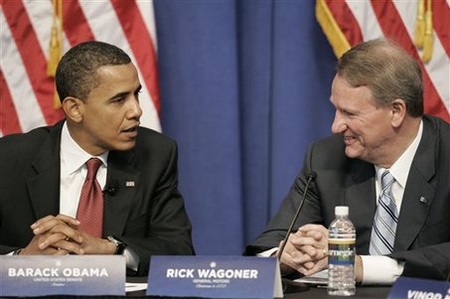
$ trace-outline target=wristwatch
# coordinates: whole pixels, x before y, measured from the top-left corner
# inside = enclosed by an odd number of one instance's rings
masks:
[[[126,244],[121,241],[117,239],[112,236],[109,236],[107,237],[108,241],[113,242],[116,247],[116,249],[114,253],[116,255],[121,255],[124,251],[126,247]]]

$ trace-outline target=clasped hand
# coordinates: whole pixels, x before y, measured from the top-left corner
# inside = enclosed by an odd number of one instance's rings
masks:
[[[21,250],[20,254],[37,255],[37,254],[52,255],[83,254],[109,254],[113,253],[115,249],[115,245],[104,239],[94,237],[80,230],[79,229],[80,222],[76,219],[62,214],[55,216],[50,215],[40,219],[31,225],[34,236],[29,244],[25,248]]]
[[[328,250],[328,231],[323,225],[308,224],[299,228],[297,232],[291,234],[288,239],[281,257],[280,258],[282,272],[287,273],[292,272],[292,269],[297,271],[305,275],[310,275],[327,268],[328,262],[327,254]],[[281,248],[283,240],[282,242],[281,240],[279,248]]]

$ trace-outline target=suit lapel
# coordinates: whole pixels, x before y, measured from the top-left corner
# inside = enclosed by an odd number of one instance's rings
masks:
[[[408,249],[416,238],[425,223],[428,212],[434,198],[435,192],[435,188],[430,184],[430,180],[434,177],[436,171],[435,166],[436,161],[435,150],[437,143],[436,134],[428,123],[424,118],[423,135],[412,163],[405,189],[402,202],[396,236],[395,251]]]
[[[369,249],[368,245],[370,241],[370,234],[374,215],[376,207],[375,195],[374,169],[374,165],[358,160],[351,160],[349,175],[347,176],[345,186],[345,204],[353,208],[350,211],[350,218],[358,229],[357,236],[361,247],[359,248],[360,254],[367,254]]]
[[[42,145],[33,162],[33,167],[36,171],[36,175],[27,181],[27,186],[31,203],[36,219],[38,219],[48,215],[55,215],[59,214],[60,164],[60,156],[59,152],[61,131],[63,122],[50,129],[49,137]]]
[[[134,202],[140,181],[140,172],[133,167],[134,151],[129,151],[127,152],[110,152],[108,159],[108,173],[106,186],[110,186],[115,189],[115,193],[110,195],[105,195],[104,218],[104,235],[121,235],[124,231],[128,216],[130,212]]]
[[[54,127],[50,129],[49,137],[42,145],[33,162],[33,167],[37,174],[26,181],[31,203],[36,219],[49,215],[55,215],[59,214],[60,177],[60,139],[63,122],[61,122]],[[104,235],[120,234],[124,230],[127,218],[132,206],[140,181],[140,172],[133,167],[134,151],[122,152],[111,151],[109,155],[108,160],[108,170],[106,186],[115,188],[116,192],[112,195],[105,195],[105,204]]]

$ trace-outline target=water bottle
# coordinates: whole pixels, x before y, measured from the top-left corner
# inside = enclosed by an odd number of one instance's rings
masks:
[[[356,232],[354,226],[348,217],[349,213],[349,210],[347,206],[335,206],[335,218],[330,225],[329,229],[328,250],[329,254],[328,259],[328,294],[338,296],[350,296],[354,295],[356,291],[354,266],[355,260],[355,254]]]

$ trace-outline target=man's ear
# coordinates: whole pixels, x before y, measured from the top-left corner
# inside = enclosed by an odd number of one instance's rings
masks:
[[[405,101],[401,99],[397,99],[392,102],[391,106],[392,120],[392,126],[397,127],[399,127],[403,122],[406,116],[406,109],[407,109]]]
[[[83,101],[77,98],[68,96],[62,102],[62,108],[65,112],[66,118],[68,118],[74,122],[78,123],[82,121],[83,116],[82,109]]]

